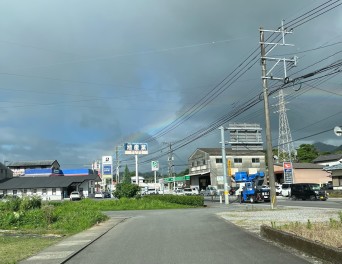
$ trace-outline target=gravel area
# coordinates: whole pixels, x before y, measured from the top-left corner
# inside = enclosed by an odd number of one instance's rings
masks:
[[[272,222],[276,224],[276,225],[280,225],[291,222],[299,222],[306,223],[309,219],[311,223],[315,222],[327,222],[331,219],[339,220],[338,212],[342,210],[334,209],[310,208],[296,208],[276,209],[272,210],[270,209],[266,209],[254,208],[250,206],[246,206],[246,207],[236,211],[218,213],[218,217],[219,216],[235,224],[236,225],[249,230],[249,231],[257,233],[260,231],[260,226],[264,224],[265,225],[272,226]]]

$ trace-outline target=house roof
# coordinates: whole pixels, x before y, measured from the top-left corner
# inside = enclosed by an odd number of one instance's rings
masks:
[[[57,160],[39,160],[37,161],[16,161],[10,162],[6,165],[9,167],[22,167],[39,166],[49,166],[53,165],[54,162],[57,162],[58,166],[59,164]]]
[[[295,169],[324,169],[322,168],[325,166],[316,164],[310,163],[292,163],[292,167]],[[283,167],[283,164],[281,163],[275,163],[274,165]]]
[[[93,180],[97,182],[102,180],[96,175],[89,175],[85,176],[61,176],[39,177],[17,177],[6,179],[0,181],[0,189],[19,189],[40,188],[58,188],[67,187],[74,183],[81,183],[88,180]]]
[[[330,166],[324,167],[323,170],[328,171],[338,170],[342,170],[342,163],[341,163],[339,164],[338,164]]]
[[[238,156],[260,155],[265,155],[265,153],[261,151],[253,150],[233,150],[230,148],[226,148],[225,151],[226,151],[226,155],[235,156],[240,155]],[[222,149],[220,148],[199,148],[195,151],[199,150],[207,153],[212,156],[221,156],[222,154]]]
[[[313,160],[313,163],[325,162],[332,161],[337,161],[341,159],[342,159],[342,154],[332,154],[328,155],[320,156]]]

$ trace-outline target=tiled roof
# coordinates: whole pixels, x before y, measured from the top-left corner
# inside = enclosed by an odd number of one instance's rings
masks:
[[[10,162],[6,165],[9,167],[16,167],[20,166],[21,167],[38,166],[50,166],[55,162],[59,163],[55,160],[39,160],[37,161],[16,161]]]
[[[339,164],[330,166],[328,166],[323,168],[323,170],[328,171],[338,170],[342,170],[342,163]]]
[[[323,165],[319,165],[311,163],[292,163],[292,167],[295,169],[323,169],[324,166]],[[274,165],[281,166],[282,168],[283,164],[281,163],[275,163]]]
[[[342,154],[330,154],[332,155],[328,155],[320,156],[313,160],[314,163],[322,162],[333,161],[337,161],[341,159],[342,159]]]
[[[6,179],[0,181],[0,189],[19,189],[40,188],[58,188],[67,187],[73,183],[81,183],[87,180],[102,181],[97,175],[89,175],[87,176],[61,176],[39,177],[17,177]]]

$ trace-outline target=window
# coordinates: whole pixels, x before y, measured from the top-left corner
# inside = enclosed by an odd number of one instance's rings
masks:
[[[52,188],[52,195],[56,195],[56,188]]]
[[[234,163],[242,163],[242,158],[234,158]]]
[[[222,163],[222,158],[216,158],[216,163]]]
[[[13,194],[14,196],[17,195],[17,190],[13,190]]]
[[[42,193],[46,195],[47,194],[47,190],[48,189],[44,188],[42,189]]]
[[[27,194],[27,189],[23,189],[23,193],[26,194]]]
[[[195,163],[193,162],[192,162],[192,166],[193,168]]]
[[[252,158],[252,163],[260,163],[260,158]]]
[[[32,193],[36,194],[37,193],[37,189],[32,189]]]
[[[205,164],[206,166],[206,160],[204,159],[202,161],[204,166]]]
[[[3,195],[7,195],[7,190],[3,190]]]

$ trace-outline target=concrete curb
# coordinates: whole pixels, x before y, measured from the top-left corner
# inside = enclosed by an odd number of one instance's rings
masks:
[[[294,248],[298,250],[309,254],[313,256],[330,262],[334,264],[340,264],[342,257],[342,249],[337,249],[311,241],[307,239],[290,234],[270,227],[263,224],[260,228],[260,235],[265,238],[285,245]]]
[[[20,264],[47,264],[45,263],[54,264],[60,264],[64,263],[88,246],[111,230],[113,228],[120,223],[126,220],[128,218],[110,218],[108,221],[100,223],[94,226],[89,229],[82,232],[66,238],[58,243],[47,248],[43,250],[37,254],[26,259],[20,262]]]

